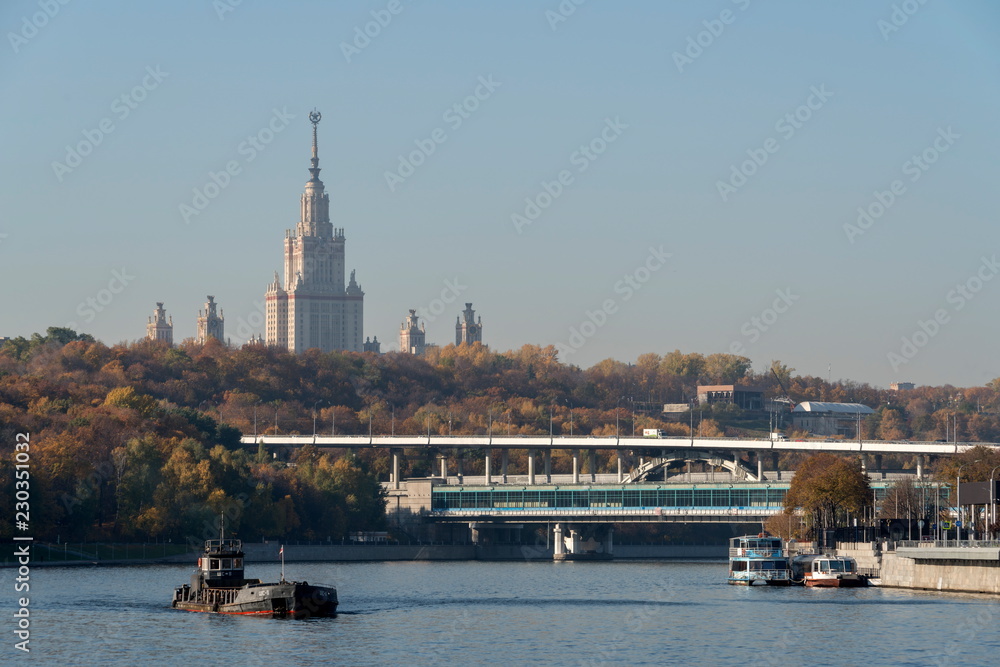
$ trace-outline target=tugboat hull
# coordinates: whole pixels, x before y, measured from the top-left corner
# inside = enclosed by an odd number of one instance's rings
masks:
[[[330,587],[297,583],[250,585],[240,589],[220,590],[204,590],[185,599],[182,593],[175,597],[171,605],[177,609],[199,612],[239,615],[253,615],[283,618],[335,617],[338,604],[336,590]]]

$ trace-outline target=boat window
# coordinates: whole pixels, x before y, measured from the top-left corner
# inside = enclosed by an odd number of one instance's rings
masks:
[[[211,559],[210,562],[210,569],[212,570],[216,570],[220,569],[220,563],[219,559]]]
[[[747,561],[734,561],[731,566],[731,571],[747,571]]]
[[[243,567],[243,563],[241,558],[237,558],[233,560],[233,568],[236,569],[242,569]]]

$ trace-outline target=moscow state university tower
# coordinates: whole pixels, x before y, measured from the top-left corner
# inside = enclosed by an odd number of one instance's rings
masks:
[[[294,230],[286,230],[284,242],[284,280],[276,273],[266,292],[266,344],[285,348],[294,353],[301,353],[308,349],[362,351],[363,305],[364,293],[351,272],[349,283],[345,284],[345,237],[343,228],[333,228],[329,216],[329,198],[320,179],[316,127],[322,116],[316,110],[308,116],[313,125],[312,155],[309,180],[301,197],[300,221]]]

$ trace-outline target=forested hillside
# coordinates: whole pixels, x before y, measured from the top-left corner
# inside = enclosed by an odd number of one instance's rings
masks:
[[[350,531],[381,527],[384,501],[377,479],[386,472],[386,453],[379,451],[320,453],[307,447],[289,464],[239,446],[240,433],[361,434],[374,433],[503,434],[627,434],[656,426],[681,435],[696,427],[702,436],[729,434],[742,416],[732,406],[700,411],[675,424],[662,420],[656,405],[692,401],[697,385],[741,381],[766,388],[770,397],[784,394],[774,376],[781,377],[791,399],[862,402],[877,410],[862,426],[866,437],[921,440],[950,438],[954,428],[960,441],[1000,441],[1000,382],[975,388],[921,387],[901,394],[861,384],[801,376],[777,361],[755,373],[748,358],[724,354],[643,354],[634,365],[608,359],[587,369],[561,363],[553,347],[528,346],[499,354],[479,345],[430,349],[426,356],[307,352],[298,356],[260,345],[231,349],[213,340],[204,345],[187,342],[174,347],[148,341],[110,346],[66,329],[52,328],[44,335],[9,340],[0,351],[0,427],[4,441],[13,444],[16,432],[31,434],[32,523],[38,537],[156,539],[202,538],[220,512],[227,512],[234,529],[246,537],[338,539]],[[409,456],[407,474],[428,474],[434,461]],[[3,459],[3,486],[13,492],[12,457]]]

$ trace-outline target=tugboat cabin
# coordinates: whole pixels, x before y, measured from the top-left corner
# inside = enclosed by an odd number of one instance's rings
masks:
[[[233,539],[206,540],[204,555],[198,559],[198,572],[194,575],[208,587],[238,587],[244,585],[244,557],[241,541]]]

